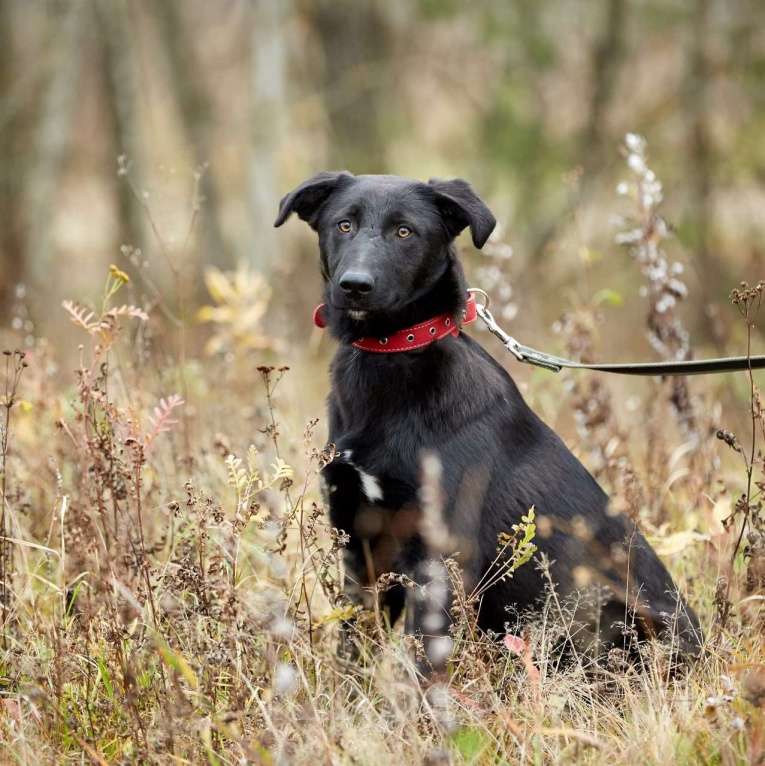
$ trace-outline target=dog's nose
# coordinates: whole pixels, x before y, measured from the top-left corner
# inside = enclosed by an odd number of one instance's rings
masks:
[[[374,284],[374,278],[369,274],[364,272],[354,271],[348,271],[340,278],[339,286],[345,293],[359,295],[365,295],[372,291]]]

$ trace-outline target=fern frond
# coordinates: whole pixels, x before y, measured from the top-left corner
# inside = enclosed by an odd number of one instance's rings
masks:
[[[93,311],[70,300],[63,300],[62,305],[69,315],[72,322],[88,332],[93,333],[98,327],[100,323]]]
[[[277,458],[275,462],[272,465],[273,476],[272,477],[272,483],[275,483],[281,480],[288,479],[292,479],[294,472],[292,468],[280,458]]]
[[[178,420],[173,418],[173,414],[176,409],[185,403],[181,396],[176,393],[166,398],[161,398],[158,405],[154,408],[153,413],[148,417],[153,428],[146,437],[144,442],[148,445],[160,434],[171,430],[173,426],[177,425]]]
[[[110,317],[115,318],[123,316],[139,319],[142,321],[148,321],[149,318],[147,313],[142,309],[133,305],[124,304],[124,305],[110,309],[105,313],[104,317]]]
[[[259,489],[261,485],[260,474],[257,461],[258,457],[258,451],[254,444],[249,446],[247,454],[247,460],[248,476],[250,484],[254,488]]]
[[[231,453],[225,460],[228,476],[228,481],[229,485],[236,489],[238,496],[247,483],[247,471],[242,466],[242,460]]]

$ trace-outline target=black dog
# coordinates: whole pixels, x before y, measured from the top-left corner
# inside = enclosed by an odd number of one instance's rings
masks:
[[[346,172],[323,172],[311,178],[283,198],[275,225],[280,226],[294,212],[318,232],[325,292],[324,321],[340,344],[332,365],[332,389],[329,399],[329,438],[336,446],[336,459],[324,469],[333,525],[349,533],[346,580],[364,587],[387,571],[404,573],[421,583],[428,578],[428,551],[419,530],[422,454],[432,451],[441,461],[445,519],[460,554],[467,584],[478,584],[496,563],[498,541],[533,505],[540,521],[535,544],[551,563],[549,569],[559,597],[576,601],[577,630],[600,648],[623,644],[626,624],[640,640],[657,635],[671,641],[681,654],[698,654],[702,637],[697,618],[682,600],[666,568],[631,521],[609,512],[607,495],[559,438],[529,409],[509,375],[479,344],[463,333],[441,335],[444,326],[463,321],[467,295],[465,279],[452,241],[467,226],[477,249],[484,245],[496,224],[492,213],[464,180],[420,182],[393,176],[354,176]],[[531,561],[481,594],[478,619],[481,628],[501,634],[514,616],[539,607],[547,594],[547,580]],[[407,629],[426,636],[448,635],[449,620],[429,620],[415,597],[407,610]],[[404,608],[409,591],[396,586],[384,596],[392,624]],[[400,330],[414,348],[390,354],[384,345]],[[597,604],[582,592],[599,586]],[[423,327],[435,341],[419,343]],[[443,600],[443,615],[449,614],[449,600]],[[436,316],[447,325],[427,324]]]

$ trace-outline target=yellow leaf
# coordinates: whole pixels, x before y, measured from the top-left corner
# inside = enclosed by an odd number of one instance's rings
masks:
[[[360,611],[361,607],[352,605],[342,607],[338,607],[314,622],[313,627],[315,629],[321,626],[347,620],[352,619],[357,612]]]
[[[212,298],[219,303],[223,303],[234,300],[236,296],[236,292],[232,284],[223,272],[213,267],[206,269],[204,276],[205,283]]]
[[[242,262],[235,271],[223,272],[214,268],[208,269],[205,274],[205,282],[215,305],[204,305],[197,313],[198,322],[214,323],[214,342],[207,346],[207,353],[214,353],[224,350],[245,351],[275,348],[275,343],[263,334],[260,324],[266,314],[272,290],[263,276],[254,271],[247,265]]]
[[[204,305],[198,309],[196,316],[198,322],[207,322],[214,321],[215,311],[215,307],[207,305]]]

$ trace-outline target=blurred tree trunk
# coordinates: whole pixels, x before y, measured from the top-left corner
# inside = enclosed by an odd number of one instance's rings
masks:
[[[580,138],[578,152],[582,165],[582,174],[578,185],[569,196],[562,211],[542,227],[533,241],[532,254],[537,261],[543,258],[549,246],[558,234],[561,226],[566,224],[574,209],[587,201],[600,182],[599,174],[607,163],[607,158],[615,155],[615,147],[607,133],[607,113],[613,98],[624,57],[625,47],[627,12],[625,0],[604,0],[604,27],[592,50],[591,61],[591,95],[587,123]]]
[[[592,57],[592,92],[589,111],[588,123],[582,139],[582,153],[584,157],[585,176],[593,174],[603,162],[604,156],[609,156],[613,148],[607,142],[606,126],[607,110],[612,100],[624,56],[626,17],[626,0],[607,0],[605,14],[606,18],[603,33],[595,45]]]
[[[117,205],[119,224],[118,245],[130,245],[146,253],[147,235],[146,213],[130,186],[140,195],[142,188],[142,157],[140,137],[137,68],[128,12],[124,0],[94,0],[95,19],[99,32],[100,56],[103,63],[103,84],[105,99],[107,123],[114,152],[113,191]],[[129,180],[117,175],[117,156],[124,156],[129,169]]]
[[[25,112],[21,103],[15,103],[11,96],[18,73],[16,69],[16,51],[12,32],[15,12],[12,4],[0,2],[0,93],[2,97],[2,112],[0,116],[0,152],[2,156],[0,167],[0,320],[5,324],[10,314],[15,286],[24,278],[25,249],[24,244],[24,223],[22,217],[22,186],[25,175],[24,161],[28,155],[24,146],[24,140],[27,134]]]
[[[268,273],[276,260],[277,248],[273,224],[281,193],[278,166],[279,148],[284,140],[287,127],[286,106],[286,51],[285,29],[291,9],[290,0],[259,0],[254,4],[251,23],[251,121],[252,129],[249,164],[249,204],[252,234],[247,258],[258,266],[258,270]]]
[[[322,84],[330,128],[330,167],[364,173],[382,173],[387,171],[386,152],[385,117],[390,106],[385,99],[390,95],[379,75],[391,52],[391,30],[385,4],[379,2],[351,3],[334,0],[318,0],[307,5],[306,10],[319,39],[324,58]]]
[[[706,48],[706,39],[709,32],[708,26],[709,0],[696,0],[692,23],[692,34],[693,38],[687,89],[688,113],[690,119],[689,132],[689,175],[692,184],[691,188],[697,256],[701,265],[707,264],[709,257],[709,243],[711,223],[711,217],[714,213],[710,194],[711,188],[710,146],[707,123],[707,83],[709,76],[709,66]]]
[[[505,77],[516,82],[518,87],[529,97],[529,110],[522,115],[513,109],[509,116],[512,124],[518,126],[524,149],[522,153],[514,149],[514,173],[518,178],[519,188],[523,190],[517,201],[517,219],[528,225],[527,242],[533,243],[530,249],[533,255],[542,255],[553,235],[549,220],[541,210],[545,196],[546,159],[554,148],[547,137],[544,104],[539,95],[541,83],[548,70],[549,62],[546,55],[538,53],[545,50],[548,44],[548,36],[543,23],[543,7],[539,2],[520,2],[516,5],[517,25],[512,31],[510,46],[515,42],[520,53],[517,62],[512,55],[507,64]],[[497,127],[504,133],[507,129],[504,118]],[[518,140],[511,132],[509,139],[513,144]],[[558,225],[557,217],[554,226]]]
[[[167,59],[172,80],[172,91],[176,95],[182,123],[197,166],[202,168],[207,165],[211,152],[211,138],[214,109],[188,27],[178,0],[158,0],[148,4],[156,19],[164,53]],[[224,268],[232,266],[231,250],[227,245],[220,220],[219,209],[220,194],[213,169],[207,169],[202,176],[199,192],[204,201],[202,207],[201,234],[204,248],[203,261]]]
[[[81,68],[81,51],[85,17],[88,9],[84,2],[70,5],[56,5],[50,24],[50,42],[53,52],[49,78],[37,124],[35,146],[26,181],[26,204],[29,223],[27,249],[29,264],[28,275],[36,284],[42,284],[49,274],[52,255],[52,225],[61,171],[71,139],[72,121],[79,94],[78,87]]]
[[[712,195],[713,169],[713,149],[709,135],[708,92],[711,69],[707,46],[711,31],[709,22],[710,0],[696,0],[691,25],[692,40],[686,82],[686,112],[688,116],[688,172],[691,210],[690,217],[694,233],[695,267],[699,280],[702,300],[698,303],[700,311],[699,321],[709,339],[720,343],[721,339],[713,318],[714,302],[723,299],[738,281],[730,274],[721,260],[713,255],[711,241],[714,230],[715,212]]]

